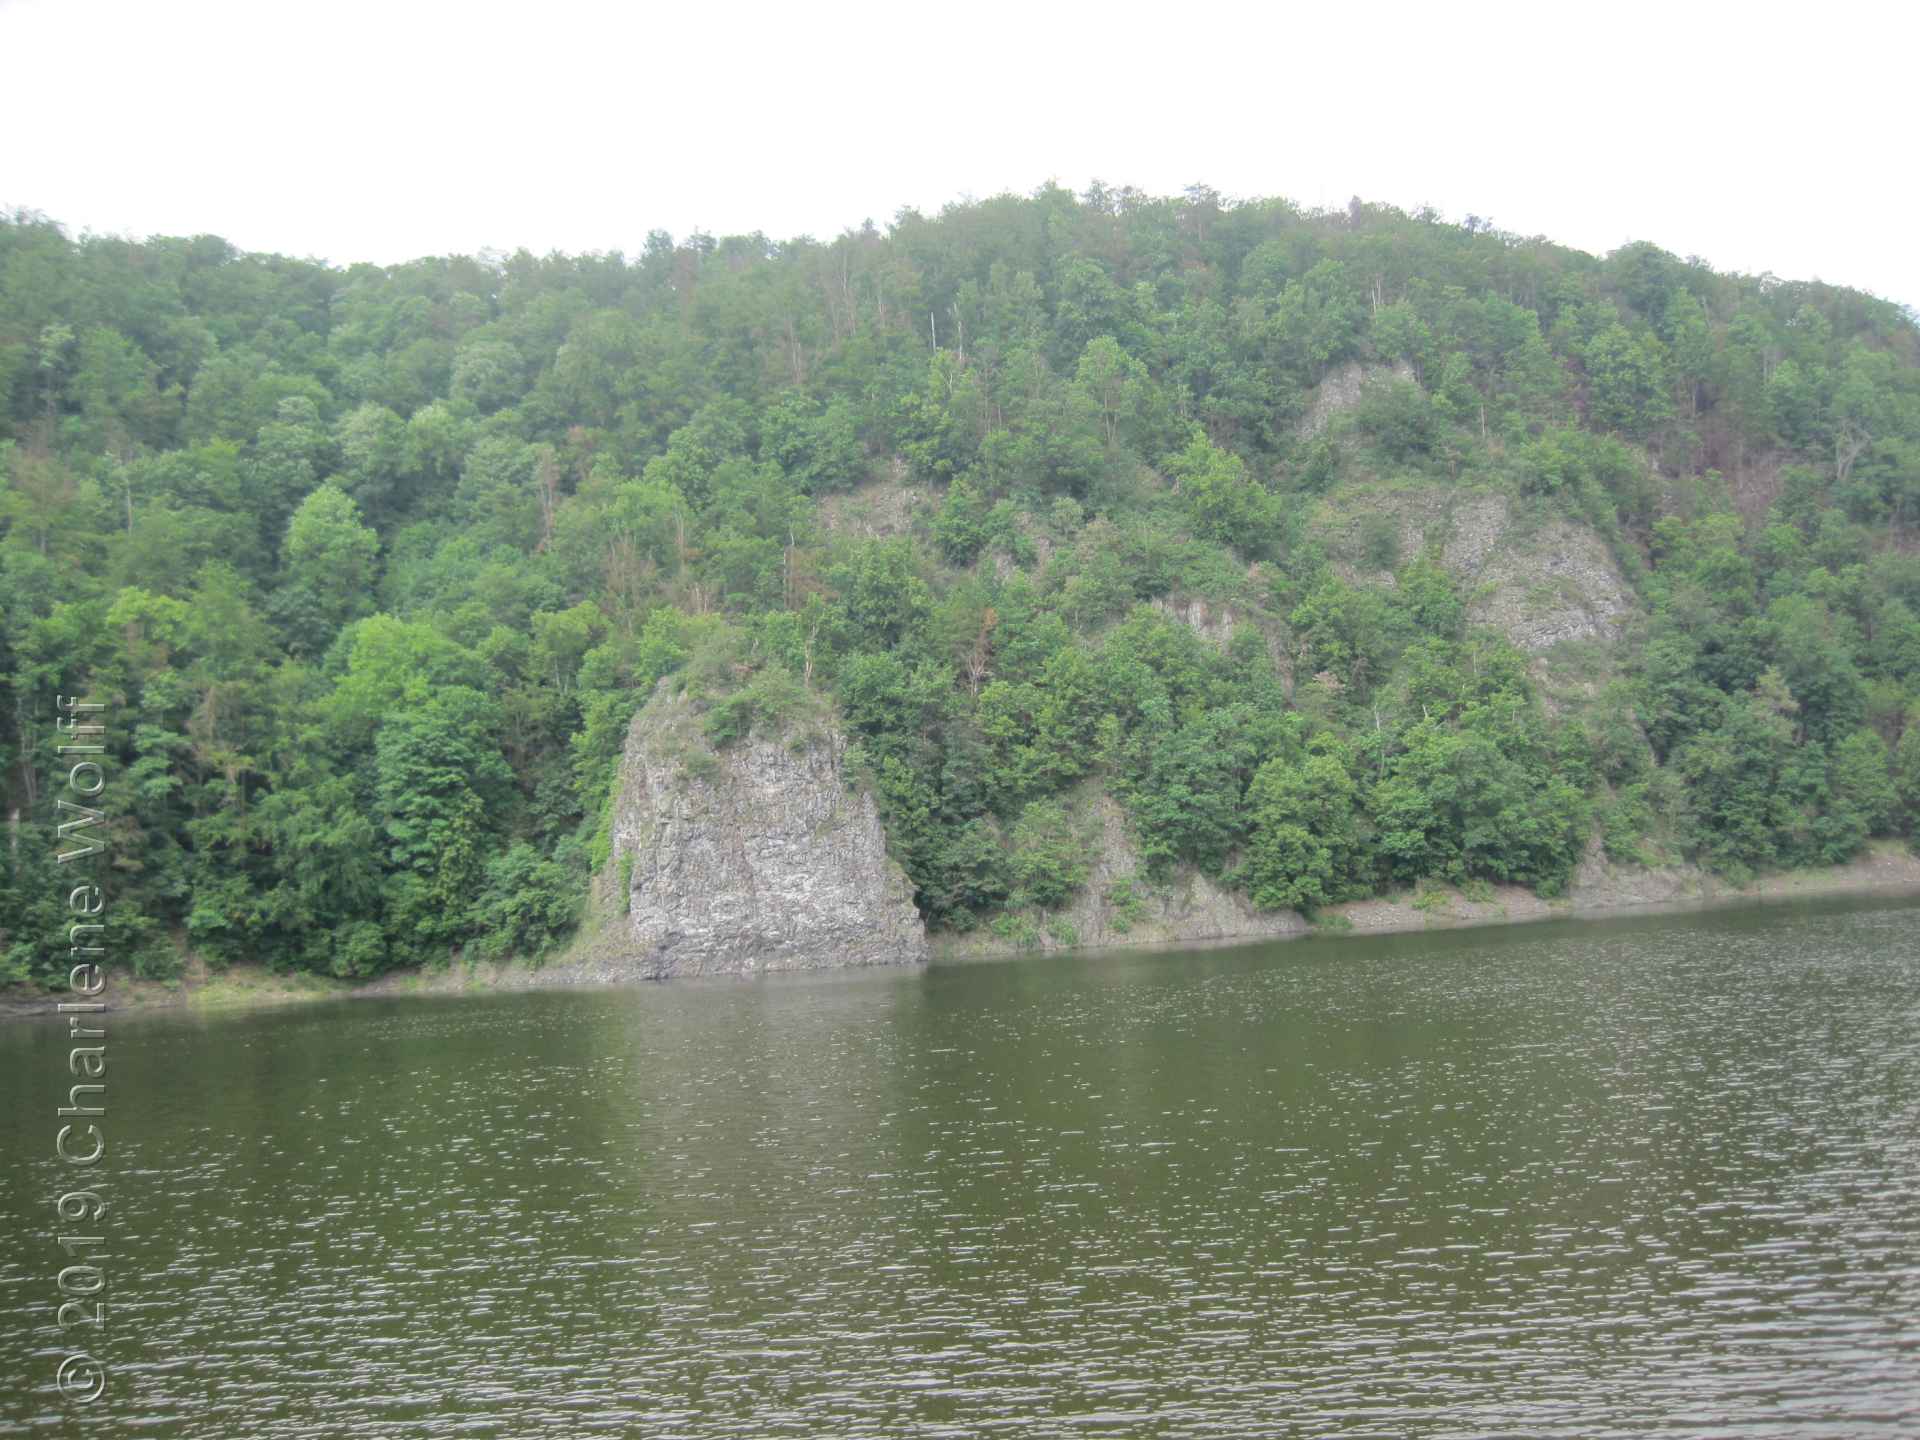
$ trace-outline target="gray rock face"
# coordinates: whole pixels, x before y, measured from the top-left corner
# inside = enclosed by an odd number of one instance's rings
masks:
[[[1295,910],[1259,911],[1244,896],[1223,889],[1190,867],[1180,867],[1162,880],[1152,880],[1142,866],[1121,806],[1107,794],[1095,792],[1089,801],[1098,832],[1089,834],[1090,862],[1087,883],[1027,941],[1027,948],[1043,951],[1280,938],[1307,933],[1308,925]],[[962,936],[941,936],[939,943],[944,954],[1003,954],[1022,947],[981,930]]]
[[[1205,875],[1184,866],[1160,885],[1149,881],[1128,831],[1123,810],[1110,796],[1102,794],[1094,802],[1100,825],[1100,838],[1086,886],[1073,900],[1066,912],[1078,945],[1096,947],[1282,937],[1303,934],[1309,927],[1296,911],[1258,911],[1245,896],[1221,889]],[[1133,893],[1134,905],[1126,908],[1114,902],[1120,886]]]
[[[1355,361],[1333,370],[1324,377],[1313,393],[1305,413],[1296,425],[1295,433],[1302,438],[1309,438],[1324,430],[1334,416],[1357,407],[1368,382],[1389,378],[1415,384],[1415,373],[1410,363],[1403,360],[1390,365],[1370,365]]]
[[[1559,517],[1530,525],[1520,523],[1510,498],[1497,493],[1428,485],[1399,487],[1372,497],[1347,499],[1343,510],[1323,506],[1323,524],[1330,530],[1350,529],[1353,517],[1368,510],[1390,512],[1400,524],[1400,556],[1410,558],[1436,542],[1439,562],[1462,582],[1469,598],[1469,620],[1499,631],[1524,652],[1537,656],[1563,641],[1613,641],[1634,607],[1632,592],[1597,532]],[[1350,563],[1336,566],[1347,578],[1390,582],[1390,576]]]
[[[612,860],[598,887],[605,921],[581,967],[593,978],[659,978],[920,962],[928,954],[925,932],[904,873],[888,854],[872,796],[849,789],[843,767],[845,740],[836,731],[795,726],[779,737],[752,735],[716,752],[708,745],[689,702],[662,689],[634,720],[628,736],[614,815]]]

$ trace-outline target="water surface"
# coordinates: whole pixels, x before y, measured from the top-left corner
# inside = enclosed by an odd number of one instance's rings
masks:
[[[1119,953],[786,980],[481,997],[338,1002],[232,1016],[110,1016],[105,1214],[95,1227],[57,1226],[51,1203],[70,1176],[51,1151],[68,1077],[63,1029],[50,1020],[1,1027],[0,1434],[183,1437],[640,1437],[1848,1435],[1913,1433],[1920,1420],[1920,908],[1825,905],[1181,953]],[[53,1392],[56,1233],[103,1232],[105,1334],[69,1329],[108,1366],[109,1388],[80,1426]]]

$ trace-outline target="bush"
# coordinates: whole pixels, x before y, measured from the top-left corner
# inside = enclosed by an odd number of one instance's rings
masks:
[[[1439,422],[1429,398],[1418,386],[1400,379],[1376,379],[1366,384],[1354,413],[1356,426],[1387,458],[1404,464],[1430,456],[1438,438]]]
[[[962,476],[953,481],[932,522],[934,540],[946,561],[957,566],[966,566],[973,563],[990,538],[991,501],[966,477]]]
[[[490,957],[515,955],[532,961],[552,949],[574,926],[578,917],[579,879],[566,868],[544,858],[531,846],[520,842],[487,864],[485,889],[474,908],[473,920],[479,935],[477,950]]]
[[[1010,912],[996,917],[989,928],[997,938],[1013,944],[1020,949],[1033,949],[1039,947],[1042,936],[1041,928],[1027,915]]]
[[[1136,887],[1132,878],[1125,878],[1114,882],[1108,887],[1105,898],[1111,912],[1111,924],[1115,933],[1126,934],[1143,918],[1145,910],[1145,900]]]
[[[1064,901],[1085,882],[1088,868],[1086,847],[1062,806],[1054,800],[1038,800],[1027,805],[1012,828],[1013,850],[1010,869],[1021,899],[1033,904],[1052,907]]]
[[[1358,540],[1361,557],[1371,569],[1386,571],[1394,569],[1400,557],[1400,531],[1398,521],[1393,514],[1383,511],[1373,511],[1362,516],[1357,527]]]
[[[706,736],[716,747],[725,747],[757,730],[764,734],[777,734],[795,717],[811,711],[815,703],[805,686],[784,667],[776,664],[763,667],[738,689],[714,703],[704,717],[703,725]]]

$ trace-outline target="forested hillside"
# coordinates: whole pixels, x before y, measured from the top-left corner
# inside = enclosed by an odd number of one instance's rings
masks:
[[[1920,339],[1911,314],[1845,289],[1717,274],[1642,243],[1599,259],[1545,242],[1369,205],[1313,214],[1283,202],[1045,189],[817,241],[651,234],[639,255],[460,257],[347,268],[239,252],[218,239],[75,239],[33,214],[0,222],[0,767],[14,820],[0,920],[0,979],[64,975],[64,897],[53,837],[54,693],[105,701],[116,958],[155,976],[198,954],[357,977],[462,953],[535,957],[567,938],[604,845],[607,802],[628,721],[667,675],[698,697],[717,745],[829,697],[930,927],[1032,937],[1087,879],[1089,795],[1113,796],[1150,868],[1194,867],[1265,907],[1312,908],[1425,879],[1561,888],[1590,843],[1631,864],[1685,859],[1731,874],[1847,859],[1873,835],[1910,832],[1920,800]],[[1562,602],[1551,566],[1508,581],[1501,604],[1422,520],[1463,497],[1499,507],[1503,554],[1535,535],[1549,558],[1582,536],[1621,594],[1604,624],[1524,626]]]

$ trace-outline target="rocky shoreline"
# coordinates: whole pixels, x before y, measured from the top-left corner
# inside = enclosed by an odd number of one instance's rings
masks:
[[[1308,935],[1327,938],[1528,923],[1556,919],[1597,919],[1846,896],[1920,896],[1920,857],[1895,842],[1881,842],[1849,864],[1769,875],[1741,887],[1686,867],[1644,870],[1588,862],[1565,898],[1546,900],[1518,887],[1497,887],[1473,900],[1448,887],[1333,906],[1310,925],[1296,915],[1281,929],[1286,912],[1264,918],[1274,923],[1250,933],[1221,933],[1215,923],[1193,933],[1168,935],[1156,927],[1143,934],[1105,933],[1098,944],[1035,946],[989,937],[934,937],[931,960],[1009,956],[1025,953],[1252,944]],[[583,961],[577,952],[538,969],[512,960],[394,973],[361,984],[309,976],[276,976],[260,967],[242,966],[214,975],[196,963],[180,981],[168,983],[114,976],[102,998],[111,1013],[185,1008],[208,1014],[325,999],[468,994],[633,983],[636,977]],[[0,993],[0,1020],[45,1018],[59,996],[30,986]],[[1215,922],[1226,914],[1204,908],[1196,912]],[[744,978],[763,971],[738,969],[726,973]]]

